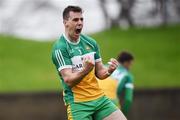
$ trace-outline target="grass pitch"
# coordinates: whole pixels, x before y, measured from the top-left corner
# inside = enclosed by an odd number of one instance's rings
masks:
[[[119,51],[126,50],[131,52],[135,55],[135,60],[132,72],[134,74],[135,84],[136,88],[149,88],[180,87],[180,36],[179,32],[180,30],[180,26],[174,26],[170,27],[166,27],[143,29],[132,28],[124,31],[118,28],[115,28],[91,35],[92,37],[96,39],[100,47],[103,60],[104,63],[108,62],[109,58],[116,57]],[[53,42],[41,42],[31,41],[9,36],[0,35],[0,92],[24,92],[49,91],[60,90],[61,86],[60,81],[53,65],[51,61],[51,49]]]

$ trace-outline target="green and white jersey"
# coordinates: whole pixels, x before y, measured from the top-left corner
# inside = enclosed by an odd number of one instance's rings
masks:
[[[122,111],[126,116],[131,106],[133,99],[133,91],[134,87],[133,82],[133,78],[131,74],[127,69],[122,66],[121,66],[117,68],[112,75],[113,78],[117,80],[118,80],[118,84],[116,94],[117,92],[118,99],[119,97],[121,101],[122,97],[124,101],[121,108]],[[125,96],[122,96],[123,95]]]
[[[123,84],[122,87],[123,88],[128,88],[133,89],[134,88],[133,81],[133,77],[131,73],[125,68],[123,66],[120,66],[112,73],[111,77],[117,80],[118,80],[118,84],[121,85],[119,84]]]
[[[53,47],[52,54],[52,60],[57,70],[62,81],[62,83],[64,90],[64,97],[65,103],[74,102],[80,102],[93,100],[98,98],[102,96],[103,94],[102,90],[99,88],[95,74],[94,69],[87,75],[81,80],[81,82],[72,88],[71,88],[66,84],[61,76],[60,72],[62,69],[69,68],[70,68],[74,71],[72,72],[81,71],[83,68],[83,59],[88,57],[93,60],[94,63],[101,61],[100,53],[96,41],[89,37],[81,34],[79,39],[78,42],[74,43],[73,43],[63,34],[60,38],[60,39],[56,41]]]

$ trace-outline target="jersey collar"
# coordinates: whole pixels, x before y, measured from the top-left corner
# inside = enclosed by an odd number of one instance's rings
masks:
[[[121,69],[127,71],[129,70],[127,69],[122,65],[119,65],[119,69]]]
[[[65,33],[63,33],[63,37],[71,44],[75,45],[79,44],[80,40],[80,37],[79,37],[77,42],[72,42],[67,38],[69,37],[66,37]]]

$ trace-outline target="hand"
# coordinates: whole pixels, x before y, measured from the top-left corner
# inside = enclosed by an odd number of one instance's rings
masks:
[[[108,69],[108,73],[110,73],[110,74],[114,72],[114,71],[119,65],[118,61],[115,59],[113,58],[112,57],[108,63],[109,65]]]
[[[92,59],[89,58],[91,57],[86,57],[84,58],[83,59],[83,67],[84,65],[83,73],[84,71],[87,75],[91,70],[92,72],[92,70],[94,67],[94,63]]]

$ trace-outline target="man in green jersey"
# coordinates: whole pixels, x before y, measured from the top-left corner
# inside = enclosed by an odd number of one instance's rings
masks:
[[[81,34],[83,26],[83,22],[82,9],[77,6],[69,6],[64,9],[63,14],[63,22],[65,29],[65,33],[60,36],[59,40],[56,41],[53,47],[52,54],[52,60],[55,65],[59,75],[62,81],[63,89],[64,99],[67,109],[68,120],[122,120],[126,120],[125,116],[122,113],[104,94],[104,93],[99,87],[97,80],[97,78],[104,79],[111,75],[118,65],[118,61],[114,59],[110,59],[110,64],[108,68],[105,68],[102,63],[98,45],[95,40],[85,35]]]
[[[118,107],[119,105],[120,107],[118,98],[120,99],[121,105],[121,110],[126,116],[131,106],[133,98],[133,89],[134,87],[133,82],[133,78],[130,72],[129,71],[132,65],[132,63],[134,58],[131,53],[126,52],[122,52],[118,55],[117,59],[120,64],[118,68],[113,72],[111,76],[106,79],[107,80],[101,81],[99,79],[99,84],[100,88],[102,88],[105,93],[105,95],[109,97]]]

